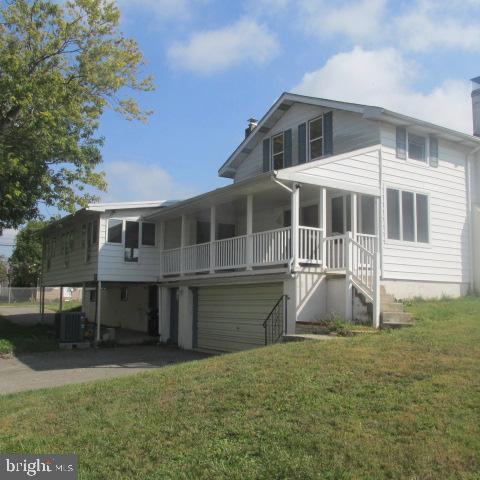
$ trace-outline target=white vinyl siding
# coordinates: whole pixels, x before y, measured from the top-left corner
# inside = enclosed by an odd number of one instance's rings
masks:
[[[333,110],[333,155],[336,155],[370,146],[379,144],[380,139],[379,128],[376,122],[365,119],[359,114],[338,110]],[[272,137],[288,129],[292,129],[292,165],[298,165],[298,125],[315,119],[328,111],[332,111],[331,108],[324,108],[302,104],[294,104],[265,136]],[[238,167],[234,180],[238,182],[259,174],[263,172],[263,152],[262,137],[249,155]],[[307,142],[308,140],[308,127],[307,129]]]
[[[437,168],[427,168],[420,162],[399,160],[395,155],[396,137],[395,127],[382,123],[382,180],[384,237],[383,258],[383,279],[449,282],[467,283],[470,277],[471,257],[469,242],[470,236],[468,218],[466,182],[466,152],[461,146],[439,139],[439,163]],[[386,188],[392,188],[404,191],[421,193],[428,196],[429,233],[429,243],[390,240],[387,235],[388,229]],[[416,223],[417,235],[427,235],[426,231]],[[425,209],[422,199],[416,208]]]
[[[94,281],[94,276],[97,271],[98,247],[98,242],[90,246],[90,261],[86,262],[86,237],[84,237],[89,219],[80,219],[66,228],[66,235],[62,238],[60,231],[47,235],[45,248],[49,247],[49,256],[45,250],[43,260],[43,269],[42,284],[46,286],[80,285],[84,282]]]
[[[142,245],[141,239],[135,253],[138,257],[138,261],[133,262],[125,261],[125,251],[124,242],[117,244],[107,242],[107,231],[108,213],[102,214],[99,236],[100,242],[100,255],[98,267],[98,279],[104,281],[131,281],[154,282],[158,280],[159,273],[160,269],[159,264],[159,249],[155,247]],[[125,222],[139,222],[141,216],[145,214],[145,210],[117,210],[113,218],[122,220],[123,238],[125,237]]]

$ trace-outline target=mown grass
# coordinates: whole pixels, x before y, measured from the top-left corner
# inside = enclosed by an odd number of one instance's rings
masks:
[[[418,320],[415,327],[376,335],[358,336],[326,342],[291,343],[183,364],[125,378],[0,397],[0,452],[76,452],[79,456],[82,479],[284,479],[478,479],[480,470],[480,302],[477,297],[459,300],[417,303],[409,307]]]
[[[24,326],[18,325],[9,321],[0,315],[0,357],[23,353],[41,352],[58,349],[58,343],[54,337],[54,330],[52,326],[43,325],[39,324],[31,326]]]

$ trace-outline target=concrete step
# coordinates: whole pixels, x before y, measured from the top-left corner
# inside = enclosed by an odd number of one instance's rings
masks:
[[[404,312],[404,305],[401,303],[397,302],[385,303],[381,301],[380,304],[380,311],[383,312]]]
[[[297,334],[317,334],[321,335],[327,333],[327,331],[324,325],[322,325],[314,323],[302,323],[298,322],[296,323],[295,332]]]
[[[393,329],[407,327],[412,327],[414,323],[410,322],[393,321],[390,321],[386,322],[382,322],[381,328],[384,329]]]
[[[391,323],[412,323],[412,318],[411,314],[403,312],[382,312],[381,314],[382,324]]]

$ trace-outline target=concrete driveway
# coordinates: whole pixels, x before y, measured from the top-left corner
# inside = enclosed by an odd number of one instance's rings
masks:
[[[20,355],[14,358],[0,359],[0,394],[5,394],[28,390],[53,387],[99,379],[104,379],[123,376],[173,364],[205,358],[207,355],[178,349],[170,347],[150,346],[125,347],[61,351]]]
[[[38,306],[16,306],[0,306],[0,316],[4,317],[8,320],[19,325],[26,326],[36,325],[41,319]],[[54,312],[46,309],[44,317],[44,324],[50,325],[54,325]]]

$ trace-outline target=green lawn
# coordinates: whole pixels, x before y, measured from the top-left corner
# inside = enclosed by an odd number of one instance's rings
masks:
[[[54,337],[53,327],[44,325],[25,326],[21,326],[8,321],[4,317],[0,316],[0,362],[2,356],[8,356],[14,354],[32,352],[40,352],[58,349],[58,344]]]
[[[325,342],[291,343],[174,366],[131,377],[0,397],[0,452],[79,453],[82,479],[433,479],[480,479],[480,298],[467,299],[417,303],[409,307],[418,319],[416,327],[373,335],[357,336]]]

